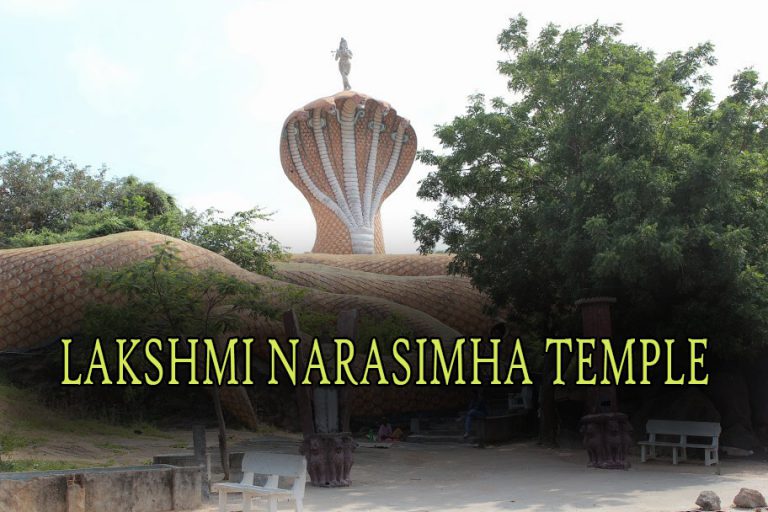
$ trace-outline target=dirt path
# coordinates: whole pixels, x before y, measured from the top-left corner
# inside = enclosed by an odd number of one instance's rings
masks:
[[[512,444],[480,450],[466,445],[439,446],[402,443],[389,449],[359,447],[352,472],[353,486],[341,489],[307,488],[305,503],[307,512],[334,511],[348,512],[369,511],[446,512],[475,511],[578,512],[586,511],[677,512],[694,509],[694,501],[701,490],[715,490],[726,507],[741,487],[754,488],[768,495],[768,463],[727,459],[717,467],[704,467],[700,460],[674,466],[664,459],[641,465],[635,458],[629,471],[611,471],[586,469],[586,455],[580,451],[543,449],[532,444]],[[162,431],[148,426],[117,427],[90,420],[83,420],[42,408],[29,393],[0,385],[0,433],[12,433],[18,444],[10,454],[10,461],[28,461],[31,469],[148,464],[156,454],[191,451],[191,433],[187,430]],[[230,430],[230,449],[297,453],[298,436],[255,434],[251,432]],[[208,432],[209,450],[216,452],[216,432],[212,428]]]
[[[466,445],[440,446],[402,443],[389,449],[359,448],[352,472],[353,486],[341,489],[306,488],[305,511],[378,512],[404,511],[411,512],[517,511],[536,512],[582,512],[587,511],[676,512],[695,509],[694,501],[702,489],[715,490],[727,507],[741,487],[755,488],[768,495],[768,464],[745,461],[724,460],[719,469],[694,461],[676,466],[664,460],[641,464],[635,458],[632,469],[624,471],[586,469],[586,455],[578,451],[561,451],[541,448],[531,444],[514,444],[480,450]],[[270,438],[251,441],[242,446],[248,449],[286,451],[290,446],[290,442],[277,443]]]

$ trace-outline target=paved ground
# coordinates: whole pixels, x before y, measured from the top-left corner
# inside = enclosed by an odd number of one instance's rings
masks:
[[[531,443],[506,445],[482,450],[466,445],[439,446],[402,443],[389,449],[359,448],[352,472],[353,486],[344,489],[307,488],[304,507],[307,512],[332,511],[374,511],[443,512],[476,511],[579,512],[589,511],[676,512],[695,509],[694,501],[702,489],[715,490],[727,507],[741,487],[755,488],[768,495],[768,463],[724,460],[719,467],[704,467],[700,461],[692,461],[676,466],[665,460],[641,464],[634,459],[632,469],[625,471],[594,470],[585,468],[586,456],[579,451],[563,451],[540,448]],[[247,442],[246,449],[295,453],[296,440],[271,438]]]

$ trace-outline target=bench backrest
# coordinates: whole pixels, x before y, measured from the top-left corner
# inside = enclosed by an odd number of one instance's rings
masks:
[[[243,478],[242,484],[254,485],[254,475],[269,475],[265,487],[278,488],[279,477],[294,478],[291,488],[298,501],[303,498],[306,476],[306,469],[307,465],[305,457],[300,455],[280,454],[264,452],[245,452],[242,463]]]
[[[243,457],[242,466],[242,471],[262,475],[276,475],[295,478],[301,476],[306,468],[306,462],[304,457],[299,455],[281,454],[261,452],[246,452]]]
[[[652,419],[647,422],[646,429],[647,433],[652,434],[685,435],[689,436],[710,437],[718,436],[721,432],[721,427],[719,423],[713,422],[682,421],[672,420],[656,420]]]

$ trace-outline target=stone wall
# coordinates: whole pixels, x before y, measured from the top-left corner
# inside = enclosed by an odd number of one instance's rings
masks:
[[[96,511],[129,512],[160,512],[195,509],[201,507],[201,467],[176,467],[164,465],[135,467],[84,469],[60,471],[18,473],[0,473],[0,510],[10,512],[83,512]]]

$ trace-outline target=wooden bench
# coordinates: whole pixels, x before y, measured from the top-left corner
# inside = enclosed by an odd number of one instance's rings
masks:
[[[219,512],[226,512],[236,510],[247,512],[252,512],[252,499],[259,498],[267,502],[267,511],[272,512],[277,512],[277,502],[281,500],[292,501],[296,512],[301,512],[303,508],[303,499],[306,481],[306,460],[304,456],[257,452],[245,452],[242,463],[243,478],[241,483],[222,482],[213,485],[213,490],[217,490],[219,494]],[[228,504],[228,494],[241,494],[243,498],[242,503]],[[289,489],[279,487],[279,477],[292,478],[293,482]],[[254,485],[254,477],[257,475],[267,476],[266,483],[262,486]]]
[[[672,447],[672,464],[677,464],[678,460],[685,461],[687,457],[687,448],[704,448],[705,465],[718,464],[718,445],[721,428],[720,423],[708,422],[662,420],[651,420],[647,421],[646,430],[649,437],[647,441],[640,441],[641,451],[641,462],[645,462],[649,458],[656,458],[656,447]],[[699,442],[690,442],[689,437],[708,440]],[[649,454],[645,455],[647,447]]]

